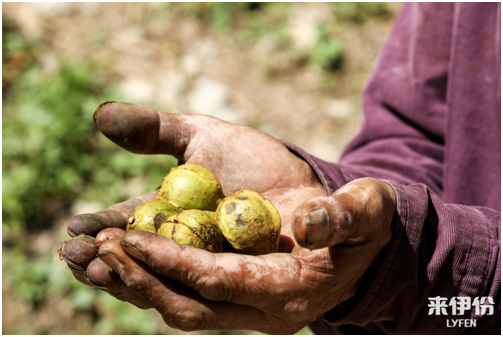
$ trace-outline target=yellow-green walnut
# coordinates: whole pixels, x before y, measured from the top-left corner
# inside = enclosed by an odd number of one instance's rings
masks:
[[[233,194],[224,198],[219,205],[216,214],[216,219],[224,237],[237,252],[252,255],[259,255],[277,252],[279,244],[281,225],[280,215],[274,205],[267,199],[260,194],[256,192],[248,190],[238,190]]]
[[[149,232],[156,233],[161,224],[167,220],[171,216],[178,212],[178,208],[167,202],[156,200],[152,200],[139,204],[133,211],[128,219],[126,231],[144,230]]]
[[[167,201],[182,209],[197,209],[202,210],[215,211],[219,203],[224,196],[221,186],[217,178],[208,170],[202,166],[191,164],[186,164],[174,168],[163,178],[163,182],[156,196],[158,200]]]
[[[205,213],[206,213],[212,217],[212,218],[216,219],[216,212],[214,211],[205,211]]]
[[[158,231],[158,234],[173,240],[182,245],[186,245],[206,250],[215,253],[222,252],[223,237],[220,229],[215,219],[204,211],[192,209],[194,210],[183,210],[176,214],[170,217],[167,221],[163,223]]]

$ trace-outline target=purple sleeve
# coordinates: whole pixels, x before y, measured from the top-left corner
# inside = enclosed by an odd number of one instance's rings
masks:
[[[400,184],[388,182],[393,188],[397,196],[397,216],[393,225],[393,239],[364,277],[365,281],[358,297],[351,300],[351,304],[343,308],[336,308],[323,316],[328,323],[335,325],[351,324],[361,326],[373,323],[385,333],[396,334],[421,334],[498,333],[501,327],[500,304],[501,263],[500,258],[500,214],[488,208],[445,204],[423,184],[405,186]],[[494,300],[492,315],[480,315],[472,305],[475,300],[490,297]],[[453,306],[449,306],[451,299],[457,302],[459,297],[469,297],[471,309],[452,312]],[[443,297],[446,312],[432,310],[430,298]],[[475,320],[476,327],[466,329],[465,319]],[[463,321],[463,326],[453,323]]]
[[[311,326],[315,333],[379,331],[392,334],[410,334],[499,333],[501,329],[500,289],[501,285],[500,238],[500,125],[500,94],[481,97],[481,93],[492,93],[491,88],[499,85],[499,4],[457,4],[451,3],[417,4],[407,3],[398,17],[389,38],[378,59],[363,96],[362,120],[359,132],[345,150],[338,164],[321,160],[288,143],[284,143],[292,152],[309,163],[320,179],[328,195],[349,181],[366,176],[382,179],[392,186],[397,196],[397,213],[394,220],[392,239],[363,278],[358,295],[326,313]],[[467,298],[471,301],[470,309],[453,311],[457,302]],[[432,302],[438,295],[445,307],[434,309]],[[482,306],[493,309],[483,315],[476,310]],[[460,106],[455,97],[471,103]],[[365,330],[350,330],[357,325]],[[473,109],[477,102],[483,109]],[[465,151],[475,147],[477,151]]]
[[[501,328],[500,307],[501,265],[500,256],[500,213],[489,208],[467,206],[455,204],[446,204],[424,184],[414,184],[406,185],[384,180],[391,185],[397,195],[397,214],[394,220],[392,239],[363,278],[359,295],[345,302],[327,313],[310,327],[315,333],[326,334],[340,331],[339,326],[363,326],[366,330],[348,330],[359,333],[372,329],[391,334],[422,334],[497,333]],[[323,161],[288,143],[284,143],[293,153],[307,161],[317,174],[329,195],[345,183],[363,176],[376,176],[357,168]],[[494,303],[484,303],[487,307],[491,306],[494,314],[479,315],[474,306],[469,310],[453,312],[449,302],[461,297],[469,297],[471,302],[491,297]],[[430,314],[429,299],[440,295],[446,302],[446,315],[442,312],[438,315]],[[464,325],[473,323],[464,319],[474,320],[477,326],[467,329]]]
[[[360,130],[343,152],[340,163],[366,172],[370,175],[405,184],[423,183],[446,202],[490,207],[496,210],[501,209],[501,98],[501,72],[500,3],[478,3],[406,3],[396,20],[389,37],[379,56],[363,94]]]
[[[366,171],[397,182],[408,184],[421,182],[425,184],[438,194],[442,195],[444,143],[444,127],[448,107],[447,102],[447,89],[449,65],[450,43],[452,34],[454,3],[444,3],[432,5],[407,3],[402,9],[396,20],[392,31],[384,47],[381,51],[364,92],[362,102],[362,116],[359,132],[345,149],[341,158],[341,163],[361,168]],[[390,177],[388,172],[392,172],[396,177]]]

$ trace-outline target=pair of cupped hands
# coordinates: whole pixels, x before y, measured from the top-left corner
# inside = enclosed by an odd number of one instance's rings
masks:
[[[360,178],[343,186],[328,197],[317,176],[307,163],[290,152],[281,142],[258,130],[200,115],[163,113],[144,107],[127,103],[105,102],[94,113],[95,124],[105,136],[128,151],[139,154],[171,154],[182,163],[199,164],[217,175],[226,196],[239,189],[249,189],[260,193],[270,200],[279,211],[282,223],[279,253],[255,256],[226,253],[212,253],[192,247],[182,246],[167,238],[144,231],[125,232],[128,215],[139,203],[155,199],[155,191],[134,198],[93,214],[76,215],[68,224],[68,232],[72,237],[84,233],[96,236],[97,257],[79,272],[74,273],[81,282],[100,288],[122,301],[127,301],[142,309],[155,308],[169,326],[186,331],[222,329],[247,329],[272,334],[288,334],[296,332],[342,302],[356,295],[361,278],[391,238],[391,225],[396,206],[395,194],[388,184],[373,178]],[[80,258],[76,252],[63,256],[70,267]]]

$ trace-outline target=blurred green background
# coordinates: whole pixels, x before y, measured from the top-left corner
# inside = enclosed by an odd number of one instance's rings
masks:
[[[373,62],[400,7],[400,3],[122,3],[4,3],[2,13],[2,221],[2,317],[4,334],[177,334],[183,332],[167,327],[157,312],[143,311],[114,299],[104,292],[86,287],[75,281],[55,252],[67,238],[65,225],[72,215],[97,211],[110,205],[157,188],[165,174],[178,162],[170,156],[144,156],[131,154],[117,146],[99,133],[92,120],[93,112],[100,103],[110,100],[124,101],[176,113],[202,113],[258,128],[278,138],[291,142],[324,159],[335,161],[357,127],[360,94]],[[250,331],[205,331],[206,334],[255,333]],[[311,334],[306,327],[299,334]]]

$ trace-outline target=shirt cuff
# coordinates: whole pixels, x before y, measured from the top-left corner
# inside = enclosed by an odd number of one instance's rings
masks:
[[[305,161],[309,164],[320,180],[328,196],[329,195],[333,194],[336,190],[352,180],[365,176],[364,172],[339,164],[325,161],[307,153],[303,150],[296,146],[287,142],[281,141],[293,154]]]

